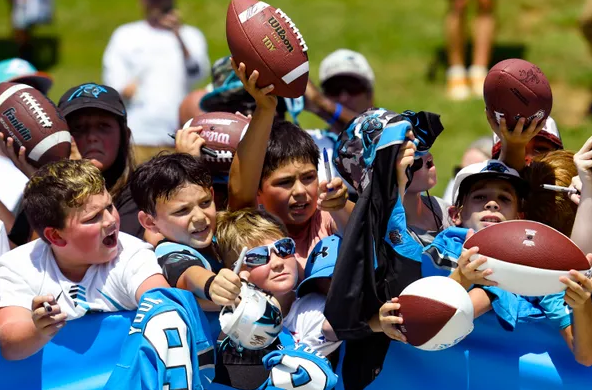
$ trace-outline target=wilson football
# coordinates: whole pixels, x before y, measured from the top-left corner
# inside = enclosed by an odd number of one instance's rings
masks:
[[[513,220],[492,225],[485,228],[476,233],[464,243],[464,248],[479,247],[479,254],[487,257],[487,262],[478,269],[492,269],[494,273],[487,278],[498,283],[498,287],[513,293],[526,296],[539,296],[558,293],[566,289],[565,285],[559,281],[559,276],[568,276],[571,269],[585,273],[591,268],[584,254],[576,244],[560,232],[548,226],[538,222],[525,220]]]
[[[550,115],[553,102],[552,92],[548,81],[541,69],[537,66],[527,61],[520,59],[508,59],[498,63],[489,71],[484,83],[484,97],[486,108],[491,116],[499,123],[502,117],[505,118],[508,129],[512,130],[521,116],[527,118],[526,127],[532,119],[538,118],[544,120]]]
[[[205,139],[207,147],[215,151],[218,157],[214,158],[205,153],[201,155],[208,161],[208,165],[213,175],[228,175],[233,158],[239,143],[248,128],[249,120],[242,116],[225,112],[212,112],[202,114],[193,118],[186,122],[183,128],[203,126],[203,130],[200,132],[200,136]]]
[[[248,76],[254,69],[260,73],[257,84],[260,88],[271,84],[275,87],[272,93],[278,96],[294,98],[304,95],[308,80],[309,65],[307,53],[308,48],[299,30],[288,16],[281,9],[277,9],[262,1],[250,0],[232,0],[227,11],[226,28],[227,42],[233,58],[237,65],[244,62]]]
[[[5,138],[10,137],[14,140],[14,149],[17,156],[21,146],[25,147],[28,161],[35,167],[39,167],[49,162],[70,157],[71,136],[66,122],[52,101],[37,90],[30,86],[24,84],[10,83],[0,83],[0,130]]]

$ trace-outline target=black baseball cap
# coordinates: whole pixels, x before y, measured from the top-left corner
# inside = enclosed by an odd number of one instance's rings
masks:
[[[111,87],[93,83],[86,83],[69,89],[59,100],[58,107],[64,117],[78,110],[88,108],[98,108],[109,112],[121,117],[125,120],[127,119],[127,113],[123,102],[118,92]]]

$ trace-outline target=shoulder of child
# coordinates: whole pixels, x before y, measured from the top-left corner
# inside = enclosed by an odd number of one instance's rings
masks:
[[[152,245],[138,238],[126,233],[120,231],[118,235],[119,257],[123,257],[132,256],[139,251],[143,250],[154,251]]]
[[[40,239],[37,239],[26,244],[19,246],[0,256],[0,267],[4,266],[13,269],[20,269],[28,267],[44,268],[43,264],[50,253],[50,245]]]

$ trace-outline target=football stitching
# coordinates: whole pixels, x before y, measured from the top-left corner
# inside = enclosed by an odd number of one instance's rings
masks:
[[[308,47],[305,42],[303,37],[299,30],[289,17],[282,11],[279,8],[274,12],[280,15],[280,18],[284,19],[292,30],[298,40],[303,52],[307,52],[308,51]]]
[[[233,158],[233,153],[230,151],[224,151],[214,150],[217,155],[216,159],[208,155],[205,155],[206,160],[207,160],[226,163],[231,163]]]
[[[20,96],[23,100],[28,108],[34,113],[39,123],[45,128],[51,128],[53,124],[50,118],[44,110],[39,104],[39,103],[32,95],[27,92],[23,92]]]

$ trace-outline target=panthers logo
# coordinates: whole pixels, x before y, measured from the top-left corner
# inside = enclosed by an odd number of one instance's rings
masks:
[[[105,88],[99,85],[95,84],[84,84],[79,87],[70,97],[68,100],[69,101],[76,98],[83,97],[89,97],[98,98],[100,94],[109,92]]]
[[[504,165],[500,163],[496,162],[490,162],[486,167],[482,169],[482,173],[487,171],[491,172],[508,173],[509,169]]]

